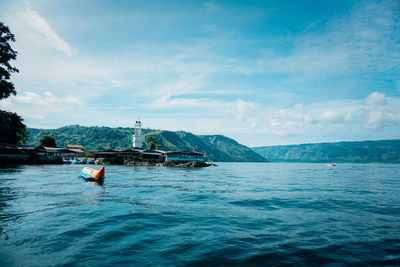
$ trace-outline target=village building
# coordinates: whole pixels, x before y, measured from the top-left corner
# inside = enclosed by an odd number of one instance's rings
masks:
[[[146,150],[142,152],[142,159],[143,161],[152,162],[164,162],[165,158],[165,152],[161,150]]]
[[[197,161],[204,162],[205,160],[205,154],[203,153],[192,151],[178,151],[176,152],[172,151],[168,151],[170,152],[165,152],[165,160],[167,161],[182,162]]]
[[[142,159],[142,154],[143,150],[135,149],[118,150],[114,149],[107,149],[109,150],[99,151],[93,151],[89,152],[93,157],[95,159],[99,159],[99,158],[103,159],[104,162],[107,162],[111,164],[123,164],[126,160],[133,161],[141,161]]]
[[[63,158],[70,155],[75,155],[80,153],[72,149],[60,148],[47,147],[41,146],[16,145],[1,143],[0,146],[0,162],[5,163],[40,163],[57,164],[63,162]]]
[[[71,149],[70,150],[75,152],[78,153],[84,153],[83,146],[81,145],[67,144],[67,149]]]

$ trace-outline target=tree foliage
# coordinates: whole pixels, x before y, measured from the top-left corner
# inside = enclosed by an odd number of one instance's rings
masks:
[[[16,91],[13,83],[9,81],[12,73],[14,72],[18,72],[17,68],[11,66],[9,62],[11,60],[15,60],[18,53],[11,48],[10,42],[15,42],[15,38],[7,26],[0,22],[0,100],[9,97],[11,94],[16,96]],[[28,132],[22,118],[15,113],[0,110],[0,142],[15,144],[20,143],[25,143],[28,136]]]
[[[4,143],[15,144],[21,144],[26,142],[28,138],[28,132],[26,126],[22,123],[23,119],[15,113],[0,110],[0,142]]]
[[[40,145],[47,147],[57,147],[56,144],[54,137],[47,135],[46,135],[42,137],[40,141]]]
[[[16,95],[16,91],[13,83],[9,81],[12,72],[18,72],[17,68],[11,66],[9,62],[11,60],[15,60],[17,56],[17,52],[12,49],[10,42],[15,42],[15,36],[10,32],[9,27],[0,22],[0,99],[4,99],[10,96],[11,94]]]
[[[343,162],[366,163],[374,162],[387,163],[400,163],[400,140],[380,140],[376,141],[359,141],[345,142],[323,143],[278,146],[258,147],[253,148],[254,151],[271,161],[284,162],[337,162]]]
[[[157,143],[156,139],[153,136],[149,135],[147,136],[146,137],[147,149],[151,150],[154,149],[161,149],[161,145]]]

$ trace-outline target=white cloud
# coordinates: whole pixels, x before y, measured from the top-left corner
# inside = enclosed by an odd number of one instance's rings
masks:
[[[53,47],[67,55],[71,56],[77,52],[71,48],[68,43],[58,36],[55,32],[43,17],[41,17],[38,13],[34,11],[29,9],[25,9],[18,13],[20,19],[25,21],[26,25],[32,29],[36,35],[37,39],[41,41],[44,44]]]
[[[65,101],[67,103],[71,104],[75,104],[79,106],[83,106],[84,102],[77,98],[72,96],[70,96],[66,98]]]
[[[220,114],[226,110],[231,104],[227,102],[216,101],[209,98],[185,98],[181,97],[175,98],[171,98],[166,96],[156,99],[151,104],[147,103],[142,105],[142,108],[149,109],[171,109],[180,110],[184,109],[187,113],[194,112],[199,112],[203,113],[206,112],[215,113],[215,112]]]
[[[249,116],[250,115],[258,109],[258,105],[256,103],[242,100],[243,99],[238,99],[235,104],[235,117],[240,121],[245,121],[249,119],[250,119]]]
[[[311,105],[297,104],[288,108],[274,108],[256,107],[252,105],[246,106],[246,102],[238,101],[239,105],[239,112],[235,117],[242,123],[249,126],[256,125],[255,129],[250,130],[260,133],[282,136],[295,135],[317,132],[321,133],[326,132],[333,132],[349,130],[355,130],[360,133],[366,130],[373,132],[383,131],[386,127],[393,127],[400,128],[400,98],[394,98],[386,97],[382,98],[382,94],[371,94],[366,98],[362,100],[347,99],[309,104]],[[246,111],[246,117],[251,119],[244,122],[244,111]]]
[[[12,98],[19,102],[32,105],[43,105],[47,106],[52,105],[58,102],[58,98],[53,95],[50,91],[44,93],[44,97],[36,93],[28,91],[27,91],[22,95],[18,95]]]
[[[366,99],[366,103],[370,105],[383,105],[387,104],[386,95],[384,93],[376,92],[372,92]]]
[[[58,106],[58,105],[67,103],[68,104],[75,104],[81,106],[83,105],[83,101],[82,101],[75,97],[71,96],[68,97],[64,99],[56,96],[51,92],[49,91],[46,92],[41,95],[33,92],[27,91],[22,94],[22,95],[13,96],[9,99],[18,102],[31,105],[44,106]]]
[[[372,73],[376,76],[378,72],[391,73],[395,70],[399,70],[400,55],[397,50],[399,39],[397,30],[400,25],[398,19],[398,1],[388,1],[370,2],[362,1],[351,10],[349,14],[334,19],[323,25],[319,25],[319,31],[305,31],[289,39],[285,37],[284,42],[292,44],[292,49],[283,56],[275,51],[266,49],[264,57],[258,61],[259,71],[270,73],[282,73],[314,76],[345,75],[351,73]],[[253,68],[252,72],[257,72],[257,68]]]
[[[184,95],[192,92],[199,88],[203,85],[202,78],[204,78],[200,75],[190,76],[185,75],[184,77],[180,77],[176,80],[170,82],[166,84],[158,85],[156,85],[156,92],[153,91],[155,90],[148,91],[148,94],[155,95],[153,94],[169,97],[177,95]]]
[[[368,115],[367,120],[365,124],[365,128],[372,131],[379,131],[383,130],[384,127],[396,126],[400,126],[400,112],[392,112],[385,110],[373,110],[368,113]]]

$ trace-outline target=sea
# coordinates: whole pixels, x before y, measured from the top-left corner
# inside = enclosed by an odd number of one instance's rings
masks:
[[[34,165],[8,166],[0,168],[0,266],[383,266],[400,266],[400,164],[338,164],[334,167],[316,163],[215,163],[219,166],[203,168],[153,167],[133,166],[106,166],[105,183],[87,182],[78,176],[83,165]]]

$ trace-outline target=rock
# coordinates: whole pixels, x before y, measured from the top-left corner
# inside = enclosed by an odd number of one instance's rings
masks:
[[[164,162],[163,166],[172,167],[187,167],[191,168],[196,167],[202,167],[217,166],[214,164],[209,164],[205,162],[194,161],[188,162],[181,162],[167,161],[165,162]]]
[[[157,166],[176,167],[195,168],[202,167],[217,166],[216,164],[196,161],[186,162],[182,162],[166,161],[163,163],[141,162],[143,161],[133,161],[125,160],[123,165],[134,166]]]

